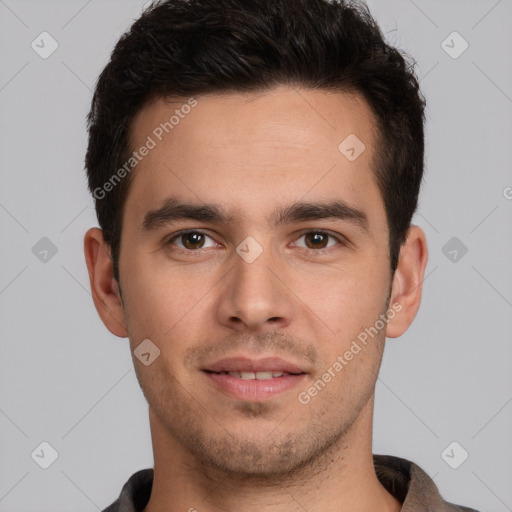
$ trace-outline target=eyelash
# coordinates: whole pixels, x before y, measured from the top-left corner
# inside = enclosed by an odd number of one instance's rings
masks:
[[[298,238],[299,239],[306,235],[314,233],[315,234],[320,234],[335,239],[340,246],[348,246],[348,241],[341,235],[336,236],[327,231],[311,229],[301,232]],[[185,235],[194,233],[195,234],[200,234],[209,238],[213,239],[212,237],[203,231],[198,229],[185,229],[174,234],[163,243],[165,247],[172,245],[174,241]],[[305,247],[304,249],[318,253],[330,252],[338,246],[319,249],[314,249]],[[179,247],[175,247],[176,250],[189,253],[197,253],[210,248],[202,249],[204,248],[194,249],[184,249]]]

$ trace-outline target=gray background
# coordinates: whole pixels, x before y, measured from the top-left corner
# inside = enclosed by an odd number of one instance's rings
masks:
[[[1,356],[0,365],[0,511],[90,511],[103,509],[117,497],[123,483],[136,470],[153,465],[146,405],[134,373],[127,340],[116,338],[105,329],[92,304],[82,246],[84,232],[96,222],[82,167],[86,144],[85,119],[95,81],[119,36],[141,12],[143,1],[56,1],[0,0],[0,216],[1,238],[0,295]],[[401,338],[388,341],[376,394],[374,452],[402,456],[418,463],[433,477],[445,499],[487,511],[512,511],[512,343],[512,171],[512,66],[512,0],[446,1],[409,0],[373,1],[369,5],[390,40],[414,56],[428,104],[426,174],[420,208],[415,220],[427,233],[430,253],[422,307],[412,328]],[[44,60],[30,45],[45,30],[58,42],[58,49]],[[38,446],[46,440],[59,454],[48,470],[36,464],[50,455]],[[460,464],[465,450],[470,456],[456,470],[449,466]],[[457,59],[464,44],[455,31],[470,45]],[[51,240],[58,252],[52,252],[43,236]]]

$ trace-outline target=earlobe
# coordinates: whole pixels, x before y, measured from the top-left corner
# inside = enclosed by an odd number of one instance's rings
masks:
[[[399,337],[408,329],[415,317],[420,306],[424,274],[428,258],[428,252],[426,238],[422,229],[417,226],[411,226],[408,231],[406,241],[401,247],[398,265],[393,280],[389,307],[397,306],[393,309],[399,310],[393,318],[389,317],[386,332],[386,337]]]
[[[98,228],[91,228],[86,233],[84,239],[84,252],[89,275],[92,297],[97,311],[107,329],[115,335],[121,337],[127,337],[128,335],[125,323],[123,307],[119,290],[118,284],[114,278],[112,261],[110,255],[110,247],[104,240],[102,231]]]

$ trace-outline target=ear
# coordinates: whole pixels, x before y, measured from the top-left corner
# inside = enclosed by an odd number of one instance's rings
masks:
[[[92,296],[96,309],[104,324],[110,332],[119,337],[127,337],[128,333],[125,325],[124,312],[118,284],[113,275],[113,268],[111,256],[110,247],[103,239],[102,229],[96,228],[91,228],[86,233],[84,239],[84,252],[89,275]]]
[[[428,252],[426,238],[422,229],[417,226],[411,226],[408,231],[405,243],[401,247],[398,264],[393,278],[390,301],[390,309],[394,308],[397,313],[393,318],[389,317],[385,335],[392,338],[401,336],[408,328],[414,319],[420,306],[424,274],[428,258]]]

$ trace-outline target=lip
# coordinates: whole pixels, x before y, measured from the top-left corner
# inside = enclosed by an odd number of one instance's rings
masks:
[[[221,359],[203,369],[203,373],[216,388],[231,398],[247,401],[260,401],[271,398],[296,386],[306,378],[307,373],[297,365],[279,358],[270,357],[256,360],[243,357]],[[271,371],[284,373],[281,376],[263,380],[253,379],[247,380],[222,372],[269,372]]]
[[[252,359],[244,357],[236,357],[232,358],[226,358],[215,362],[202,369],[214,373],[239,371],[250,372],[279,371],[292,374],[307,373],[298,366],[292,363],[276,357],[268,357],[260,359]]]

